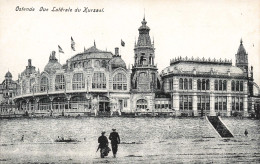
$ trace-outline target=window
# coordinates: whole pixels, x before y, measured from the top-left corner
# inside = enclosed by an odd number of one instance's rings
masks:
[[[33,79],[30,79],[30,90],[31,94],[33,91],[34,93],[36,88],[35,83],[35,78],[31,78]]]
[[[173,90],[173,79],[169,79],[169,90]]]
[[[192,110],[192,96],[182,95],[181,95],[179,100],[180,106],[180,110]]]
[[[124,99],[124,107],[127,107],[127,99]]]
[[[113,78],[113,90],[127,90],[127,81],[126,76],[122,73],[117,73]]]
[[[189,79],[189,89],[192,90],[192,79]]]
[[[227,97],[224,97],[219,96],[215,97],[215,110],[216,112],[223,111],[225,110],[226,112],[227,108]]]
[[[95,67],[99,68],[100,66],[100,61],[96,60],[95,63]]]
[[[239,91],[239,81],[236,81],[236,91]]]
[[[184,82],[184,89],[187,90],[188,88],[188,81],[185,77]]]
[[[200,90],[201,90],[201,80],[199,78],[197,81],[197,89]]]
[[[179,80],[179,89],[182,90],[183,90],[183,79],[181,77]]]
[[[239,111],[237,112],[243,111],[243,98],[241,97],[232,97],[232,111]]]
[[[243,91],[243,81],[240,81],[240,91]]]
[[[26,87],[27,89],[26,85],[26,81],[24,80],[23,80],[22,85],[22,93],[25,94],[26,92]]]
[[[218,89],[218,80],[215,80],[214,83],[214,87],[217,92]]]
[[[208,78],[206,81],[206,90],[210,90],[210,82]]]
[[[47,77],[45,76],[44,75],[41,79],[41,83],[40,81],[41,86],[40,89],[42,92],[50,90],[49,89],[49,82]]]
[[[227,89],[227,81],[225,79],[223,82],[223,90],[226,91]]]
[[[205,95],[204,97],[204,95],[200,96],[201,95],[197,96],[197,104],[198,110],[201,110],[199,111],[204,110],[202,111],[206,110],[209,111],[210,109],[210,96]]]
[[[147,109],[147,101],[144,99],[141,99],[137,100],[137,101],[136,105],[137,109]]]
[[[95,89],[106,89],[106,78],[104,73],[97,72],[96,74],[95,72],[92,78],[92,88]]]
[[[83,77],[83,73],[76,73],[73,75],[72,84],[72,89],[74,90],[78,90],[86,88],[85,87],[85,82]]]
[[[55,90],[64,90],[65,86],[65,84],[64,75],[62,74],[58,75],[56,75],[55,82]]]
[[[235,91],[235,81],[233,80],[232,79],[231,86],[232,91]]]

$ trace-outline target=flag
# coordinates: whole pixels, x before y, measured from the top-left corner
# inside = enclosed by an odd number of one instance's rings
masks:
[[[64,53],[64,52],[60,46],[58,44],[59,53]]]
[[[74,52],[75,50],[75,43],[72,37],[71,38],[71,48]]]
[[[121,46],[125,47],[123,46],[125,46],[125,42],[121,39]]]

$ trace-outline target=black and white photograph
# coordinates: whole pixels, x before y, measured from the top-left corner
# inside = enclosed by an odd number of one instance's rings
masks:
[[[0,0],[0,163],[114,163],[118,164],[151,163],[260,163],[260,0],[167,0],[163,1],[155,0],[102,0],[98,1],[90,0]]]

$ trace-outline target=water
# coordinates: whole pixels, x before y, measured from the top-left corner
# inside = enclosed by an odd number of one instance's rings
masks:
[[[48,163],[54,162],[55,163],[174,163],[178,162],[191,163],[209,163],[213,162],[222,163],[228,163],[241,162],[245,163],[254,162],[260,162],[260,127],[259,120],[254,120],[244,119],[240,120],[232,118],[221,118],[235,136],[233,139],[221,139],[205,119],[195,118],[187,118],[183,119],[175,118],[94,118],[90,118],[62,118],[54,119],[50,118],[38,119],[22,119],[0,120],[0,163],[27,163],[31,162]],[[112,128],[116,128],[120,135],[122,144],[120,144],[117,158],[112,158],[112,153],[110,152],[109,156],[103,159],[99,159],[99,154],[96,150],[98,146],[97,139],[100,135],[100,131],[106,131],[108,136]],[[73,138],[81,142],[71,143],[58,143],[54,142],[58,136],[66,138]],[[244,137],[244,131],[247,127],[249,133],[248,137]],[[24,135],[24,142],[21,141],[21,135]]]

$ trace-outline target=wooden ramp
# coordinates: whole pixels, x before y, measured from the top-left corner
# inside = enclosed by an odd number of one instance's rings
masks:
[[[207,116],[207,118],[208,120],[219,134],[222,137],[228,138],[229,137],[234,137],[232,133],[229,130],[220,119],[218,116]]]

